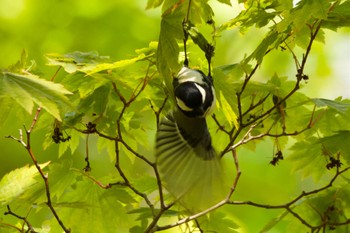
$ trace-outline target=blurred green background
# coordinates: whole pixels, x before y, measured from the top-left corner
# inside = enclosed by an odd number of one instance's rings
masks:
[[[23,49],[27,51],[30,60],[36,60],[37,70],[43,78],[49,79],[57,69],[45,66],[46,61],[44,55],[48,53],[66,53],[74,51],[96,51],[101,55],[109,56],[114,60],[125,59],[131,57],[136,49],[148,46],[149,42],[158,39],[161,9],[145,10],[147,0],[0,0],[0,68],[5,68],[18,60]],[[276,167],[269,165],[273,152],[271,142],[259,145],[255,153],[244,149],[238,151],[241,163],[242,175],[237,192],[234,196],[237,200],[251,200],[271,204],[280,204],[298,195],[308,182],[293,172],[289,163],[285,161]],[[326,31],[326,45],[317,42],[314,47],[306,71],[310,78],[303,90],[311,97],[335,98],[339,96],[350,97],[350,42],[349,31],[343,29],[338,32]],[[263,31],[254,29],[244,34],[239,33],[238,28],[224,33],[216,40],[216,55],[214,59],[214,66],[240,62],[243,57],[254,49],[264,35]],[[17,167],[30,163],[30,159],[24,149],[15,142],[3,137],[7,135],[17,135],[19,129],[24,123],[28,125],[31,121],[31,116],[25,120],[13,117],[8,120],[0,132],[0,177]],[[245,206],[224,207],[227,212],[234,212],[237,217],[236,221],[242,225],[242,232],[257,232],[271,219],[278,213],[283,213],[279,210],[268,210]],[[266,80],[276,72],[281,76],[285,75],[293,79],[295,75],[295,69],[289,53],[277,53],[271,55],[257,74],[256,79]],[[232,0],[233,8],[213,1],[209,1],[214,7],[216,26],[234,17],[241,7]],[[51,147],[44,152],[41,147],[44,135],[33,136],[33,145],[40,161],[55,160],[57,156],[57,147]],[[84,149],[82,146],[80,155],[75,157],[77,167],[84,167],[83,159]],[[106,156],[98,156],[95,160],[104,160]],[[279,229],[271,232],[278,232],[285,227],[283,223]]]

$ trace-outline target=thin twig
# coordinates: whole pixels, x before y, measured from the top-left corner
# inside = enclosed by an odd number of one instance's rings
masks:
[[[146,194],[141,192],[138,190],[132,185],[127,177],[123,171],[120,165],[120,157],[119,144],[120,142],[116,140],[115,143],[115,147],[116,161],[115,166],[119,174],[122,178],[124,180],[125,186],[126,186],[130,189],[136,194],[144,199],[147,204],[150,208],[153,214],[154,213],[155,213],[153,204],[151,202]]]
[[[33,227],[27,219],[26,217],[23,217],[17,214],[12,211],[9,205],[7,205],[7,211],[3,214],[6,215],[11,215],[21,220],[23,220],[23,222],[27,225],[28,229],[31,233],[36,233],[36,232]],[[22,229],[20,229],[16,227],[16,229],[20,231],[21,232],[23,232],[24,228],[23,227],[25,226],[22,226]]]
[[[250,201],[231,201],[227,204],[238,205],[249,205],[261,208],[270,209],[285,209],[295,217],[306,226],[310,228],[311,229],[318,229],[324,226],[323,225],[323,224],[317,226],[313,226],[310,224],[305,220],[298,214],[292,210],[292,206],[304,198],[318,193],[330,188],[338,177],[342,174],[350,170],[350,167],[344,168],[346,169],[340,170],[337,166],[337,170],[335,174],[328,184],[320,188],[310,191],[306,192],[304,191],[299,195],[290,201],[284,204],[278,205],[276,205],[262,204]],[[329,223],[329,225],[344,225],[350,223],[350,219],[344,222],[338,223]]]
[[[57,213],[52,204],[50,190],[49,186],[48,175],[47,173],[45,174],[39,164],[32,150],[31,145],[31,133],[35,126],[37,122],[39,114],[41,110],[41,107],[38,107],[30,127],[29,130],[26,130],[26,136],[27,140],[25,144],[24,140],[20,132],[20,139],[17,139],[12,136],[8,136],[8,138],[11,138],[19,142],[24,146],[31,158],[35,166],[43,180],[45,184],[45,189],[46,193],[47,201],[46,203],[49,208],[54,216],[61,227],[65,232],[70,232],[70,229],[66,228],[62,221],[59,217]]]
[[[79,169],[71,168],[71,170],[77,172],[91,180],[91,181],[100,187],[104,189],[108,189],[115,185],[126,186],[124,182],[121,182],[109,183],[105,185],[103,184],[95,178],[88,174],[89,173],[84,172]]]
[[[236,171],[236,175],[233,184],[230,189],[230,191],[227,196],[226,198],[227,202],[229,201],[235,190],[238,184],[239,179],[241,175],[241,170],[239,165],[239,161],[237,155],[237,151],[234,149],[232,149],[232,155],[235,163]]]
[[[172,204],[171,204],[167,206],[165,206],[159,210],[159,212],[154,216],[152,221],[148,226],[146,230],[145,229],[144,233],[152,233],[158,230],[159,230],[157,225],[156,225],[159,220],[166,210],[170,209],[174,204],[173,202]]]
[[[297,71],[297,80],[293,89],[284,97],[279,99],[276,104],[269,109],[267,111],[256,117],[247,123],[243,123],[243,112],[241,102],[241,97],[248,83],[258,67],[260,66],[257,63],[250,74],[246,76],[240,91],[236,93],[237,97],[238,110],[239,114],[239,128],[236,132],[232,137],[226,148],[222,151],[221,156],[222,156],[231,149],[232,145],[237,138],[240,133],[241,133],[242,129],[255,124],[260,121],[261,121],[267,117],[277,108],[295,93],[300,87],[300,83],[303,79],[305,77],[304,72],[305,65],[311,50],[313,42],[315,39],[320,29],[321,23],[318,23],[315,31],[311,33],[311,37],[304,56],[303,57],[302,62],[300,67]],[[253,137],[256,139],[262,137],[262,135]],[[244,112],[244,114],[249,114],[250,110]],[[313,24],[316,25],[317,21]],[[251,107],[248,109],[252,109]]]
[[[252,135],[251,133],[252,131],[259,123],[250,126],[249,130],[247,132],[242,138],[242,139],[235,144],[230,147],[225,153],[229,151],[230,150],[235,149],[238,147],[251,141],[261,139],[265,137],[269,137],[276,138],[290,136],[296,136],[301,134],[313,127],[323,114],[322,112],[316,119],[314,119],[314,115],[316,108],[316,106],[314,106],[310,119],[307,125],[302,129],[298,131],[290,132],[284,132],[277,134],[270,133],[271,129],[273,128],[274,124],[272,124],[270,128],[264,133],[263,133],[256,135]]]
[[[192,4],[191,0],[189,0],[187,11],[185,19],[186,24],[189,20],[189,16],[190,14],[191,2]]]
[[[1,225],[9,228],[12,228],[19,232],[23,233],[23,230],[20,228],[14,225],[6,223],[0,221],[0,227]]]
[[[160,121],[160,117],[161,113],[164,108],[169,97],[169,95],[166,95],[161,105],[158,110],[156,110],[151,101],[152,100],[149,100],[151,108],[153,111],[156,117],[156,122],[157,128],[158,128]]]
[[[229,132],[226,128],[225,130],[225,126],[220,123],[217,118],[215,114],[213,114],[212,117],[214,121],[218,127],[218,131],[219,130],[223,132],[229,136],[232,134],[230,130]]]
[[[49,80],[53,82],[56,77],[61,69],[63,67],[61,66],[60,65],[54,74],[51,78],[51,79]]]
[[[94,133],[95,133],[99,136],[106,139],[113,141],[119,139],[116,137],[110,136],[105,134],[101,132],[96,129],[95,129]],[[68,126],[71,128],[77,131],[78,132],[85,134],[92,134],[92,132],[90,130],[86,129],[83,130],[78,128],[74,126]]]
[[[89,159],[89,135],[91,134],[87,134],[86,136],[85,147],[85,154],[86,152],[85,159],[86,165],[83,170],[86,172],[92,171],[91,170]]]

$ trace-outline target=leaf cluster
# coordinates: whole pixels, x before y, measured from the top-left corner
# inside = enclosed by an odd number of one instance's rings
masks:
[[[279,226],[285,220],[290,226],[290,232],[307,231],[317,232],[322,231],[345,232],[350,222],[349,178],[350,162],[350,101],[340,97],[336,99],[311,98],[300,91],[309,79],[317,79],[307,75],[306,65],[315,41],[325,42],[325,30],[349,26],[350,1],[333,1],[303,0],[294,5],[292,0],[240,0],[243,9],[238,16],[220,25],[216,26],[214,12],[208,0],[148,0],[146,9],[161,7],[161,19],[159,40],[137,50],[131,58],[115,61],[96,52],[75,52],[64,54],[47,54],[47,65],[58,70],[50,79],[35,73],[34,63],[27,65],[27,56],[24,51],[19,62],[1,71],[0,82],[0,100],[4,109],[21,108],[31,115],[35,105],[45,109],[46,113],[37,110],[30,129],[24,128],[26,135],[7,136],[24,145],[34,164],[14,170],[2,177],[0,183],[0,209],[8,215],[0,217],[0,232],[62,232],[111,232],[116,230],[135,232],[152,232],[170,229],[176,229],[183,232],[238,232],[239,225],[236,220],[240,214],[222,206],[248,205],[265,209],[280,209],[284,211],[263,228],[263,232]],[[188,54],[193,65],[202,70],[209,69],[205,61],[208,45],[214,48],[220,37],[226,31],[237,29],[243,34],[253,28],[257,28],[267,33],[254,50],[237,63],[215,66],[212,70],[217,99],[217,109],[208,122],[214,145],[228,164],[228,173],[235,166],[237,176],[233,179],[228,175],[227,179],[233,183],[226,198],[209,209],[194,213],[179,203],[164,189],[153,154],[154,136],[161,118],[172,106],[172,80]],[[312,187],[302,191],[300,195],[281,205],[243,201],[236,200],[234,192],[241,187],[239,181],[241,170],[238,157],[240,148],[246,148],[258,154],[255,150],[260,142],[272,146],[271,167],[287,162],[293,166],[295,172],[305,178],[312,177]],[[291,56],[289,62],[295,69],[287,76],[276,72],[270,77],[258,80],[259,70],[272,53],[287,53]],[[45,158],[36,154],[30,143],[37,127],[46,134],[42,147],[58,147],[58,155],[55,162],[37,162]],[[98,154],[101,160],[106,162],[101,175],[96,175],[94,154]],[[190,47],[188,53],[183,54],[184,28],[189,32]],[[85,165],[84,169],[78,168],[73,164],[73,155],[80,155]],[[204,53],[197,61],[191,60],[191,52],[197,48]],[[8,116],[6,112],[0,112],[0,118],[4,123]],[[226,8],[232,4],[227,0],[219,0]],[[211,33],[201,32],[204,26],[209,26]]]

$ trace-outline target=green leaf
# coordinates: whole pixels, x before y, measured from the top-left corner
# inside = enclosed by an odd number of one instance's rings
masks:
[[[324,137],[320,139],[318,141],[326,150],[334,155],[339,152],[341,156],[346,159],[347,162],[350,163],[350,130],[341,130],[330,136]]]
[[[226,4],[230,6],[232,6],[231,1],[229,0],[216,0],[219,2]]]
[[[157,49],[158,45],[158,41],[151,41],[149,44],[149,46],[144,48],[138,49],[135,50],[136,54],[140,55],[143,54],[146,56],[153,55],[154,55]]]
[[[64,194],[68,188],[76,182],[76,180],[77,174],[71,170],[72,164],[72,160],[65,159],[67,160],[60,160],[59,163],[54,163],[50,164],[49,168],[50,190],[52,199],[53,198],[57,198],[58,201]]]
[[[148,49],[148,54],[140,53],[136,57],[119,61],[113,62],[109,62],[109,57],[103,56],[99,56],[97,52],[86,52],[88,53],[80,52],[75,52],[62,55],[58,54],[47,54],[46,56],[49,62],[48,65],[55,66],[62,66],[68,74],[69,73],[81,72],[91,75],[103,71],[111,70],[120,68],[131,65],[138,61],[146,59],[154,55],[155,54],[154,43],[150,43],[151,48]],[[137,51],[140,52],[140,50]]]
[[[198,30],[198,29],[192,26],[191,26],[189,30],[188,31],[189,34],[194,43],[198,45],[203,52],[206,53],[210,45],[208,41],[206,39]]]
[[[59,109],[60,106],[70,107],[71,105],[66,95],[73,94],[67,90],[60,84],[54,83],[40,78],[34,75],[25,75],[7,72],[2,72],[0,79],[0,84],[2,91],[0,98],[4,96],[8,96],[12,98],[15,102],[21,106],[29,113],[31,113],[35,103],[45,109],[49,113],[57,119],[61,120]]]
[[[137,202],[133,194],[123,187],[114,186],[114,187],[106,190],[101,188],[89,179],[83,177],[80,181],[76,182],[71,188],[65,190],[62,197],[60,199],[60,203],[64,203],[64,205],[69,207],[69,202],[74,204],[69,208],[60,208],[59,215],[63,222],[72,229],[72,232],[111,232],[117,230],[121,232],[127,232],[131,224],[131,220],[125,210],[137,204]],[[51,224],[54,224],[55,219],[53,219]],[[76,203],[81,203],[77,205]]]
[[[153,217],[153,215],[150,209],[151,208],[144,207],[140,207],[142,208],[134,209],[128,212],[128,214],[138,214],[137,220],[147,219],[148,218],[152,219]],[[172,210],[166,210],[162,216],[167,217],[174,217],[179,215],[179,212]],[[157,212],[161,211],[159,209],[155,209],[156,213]]]
[[[319,213],[323,213],[329,221],[327,222],[329,227],[332,226],[332,223],[336,223],[343,222],[347,217],[347,211],[349,207],[349,197],[348,199],[350,193],[347,185],[343,185],[342,187],[330,188],[326,190],[318,195],[312,197],[305,200],[304,208],[306,211],[302,212],[305,217],[306,221],[310,222],[314,219],[319,219]],[[341,224],[339,225],[333,225],[334,229],[329,232],[333,232],[340,233],[347,232],[349,227],[347,224],[342,226]],[[307,211],[308,215],[305,215],[306,212]],[[310,208],[308,210],[306,208]]]
[[[128,59],[115,62],[111,63],[102,63],[95,66],[93,68],[87,69],[84,71],[88,74],[86,75],[91,75],[95,73],[97,73],[103,71],[116,69],[128,66],[133,64],[139,61],[144,60],[154,55],[152,54],[151,54],[147,56],[145,54],[141,54],[131,59]]]
[[[90,95],[83,99],[79,104],[78,109],[79,111],[87,113],[88,111],[95,115],[97,115],[102,114],[105,110],[107,106],[109,99],[110,90],[110,86],[105,85],[99,87],[93,91]]]
[[[200,24],[204,22],[212,21],[213,20],[212,18],[214,15],[214,13],[211,7],[207,2],[209,2],[206,0],[193,0],[191,3],[191,5],[189,17],[189,21],[194,24]]]
[[[321,108],[315,112],[315,116],[319,116],[319,121],[317,122],[317,126],[320,133],[324,136],[331,136],[334,132],[344,130],[350,130],[350,123],[349,118],[350,114],[350,110],[346,104],[350,104],[349,100],[343,100],[337,99],[334,101],[326,101],[322,100],[321,102],[317,101],[317,104],[321,104],[318,106],[326,106]]]
[[[287,20],[292,20],[293,22],[294,27],[299,28],[303,27],[311,18],[318,19],[324,19],[323,20],[327,18],[327,14],[330,4],[328,1],[318,0],[310,0],[306,1],[300,1],[297,6],[291,10],[290,18]]]
[[[37,169],[34,165],[32,166],[26,165],[26,166],[14,170],[3,176],[0,182],[0,204],[5,205],[10,203],[18,198],[26,192],[32,187],[38,183],[38,182],[35,178],[40,175]],[[42,164],[38,164],[42,169],[46,167],[50,162]]]
[[[303,141],[299,141],[294,144],[291,148],[293,152],[289,158],[294,162],[294,166],[296,170],[300,170],[305,177],[311,175],[317,180],[324,175],[328,161],[330,156],[336,157],[337,153],[349,163],[350,161],[350,149],[348,145],[350,144],[350,130],[341,130],[332,135],[321,138],[311,137],[308,138]]]
[[[264,57],[269,49],[278,47],[281,35],[276,31],[270,31],[259,45],[249,57],[247,57],[246,62],[248,62],[252,59],[254,58],[259,64],[261,63]]]
[[[160,6],[164,1],[165,0],[148,0],[147,2],[146,9],[156,8]]]
[[[8,125],[14,125],[11,121],[15,119],[17,123],[18,122],[25,122],[25,119],[27,115],[25,109],[21,108],[14,108],[14,102],[12,98],[4,96],[0,96],[1,105],[0,120],[0,128],[6,127]]]
[[[267,233],[280,222],[282,221],[285,216],[289,213],[288,211],[284,211],[283,213],[278,216],[274,218],[266,224],[260,232],[261,233]]]
[[[321,98],[315,98],[311,100],[316,104],[317,107],[324,107],[326,106],[339,112],[344,114],[348,111],[350,110],[350,103],[348,102],[343,102],[336,100],[332,100]]]
[[[327,1],[321,0],[314,0],[312,5],[313,11],[313,16],[319,19],[326,19],[328,14],[328,9],[330,5]]]
[[[234,111],[233,111],[231,107],[224,96],[222,91],[220,91],[220,107],[224,114],[231,127],[232,127],[232,123],[234,125],[237,130],[239,127],[238,120],[237,120],[238,118]]]
[[[15,63],[15,64],[10,66],[8,69],[8,71],[15,73],[22,73],[20,74],[26,73],[31,69],[34,64],[34,61],[32,61],[32,65],[28,67],[27,65],[28,55],[26,51],[27,50],[22,50],[21,56],[20,60]]]
[[[63,118],[65,124],[69,126],[73,126],[80,122],[81,122],[82,118],[84,115],[84,113],[72,112],[66,112],[64,116],[64,120]]]
[[[179,49],[177,39],[183,39],[183,33],[182,22],[185,15],[185,7],[181,3],[179,7],[169,9],[163,13],[161,23],[161,27],[157,52],[157,67],[159,72],[165,83],[168,89],[172,94],[172,86],[173,76],[179,71],[180,67],[178,63]]]
[[[134,226],[131,228],[129,232],[132,233],[144,233],[145,229],[147,229],[148,224],[148,220],[146,219],[141,219],[141,226]]]
[[[94,90],[107,83],[110,85],[110,81],[106,78],[99,75],[88,76],[83,73],[79,72],[76,73],[67,75],[62,81],[62,83],[67,89],[71,90],[78,91],[79,97],[77,97],[81,99],[85,98],[93,92]]]
[[[138,215],[137,220],[148,219],[152,219],[153,215],[151,210],[150,208],[142,207],[143,208],[134,209],[128,212],[128,214],[136,214]]]
[[[244,72],[242,68],[241,64],[237,63],[233,64],[230,64],[217,67],[214,68],[214,76],[216,80],[216,75],[221,75],[216,73],[217,72],[221,72],[224,74],[220,76],[223,78],[233,80],[237,80],[241,78],[243,76]]]
[[[52,53],[53,54],[47,54],[46,57],[48,60],[48,65],[51,66],[60,66],[64,68],[67,73],[73,73],[78,71],[85,72],[95,68],[96,65],[100,63],[105,62],[110,59],[108,58],[110,57],[103,56],[99,56],[97,52],[91,51],[93,52],[84,52],[76,51],[71,53],[65,54],[64,55]]]
[[[219,27],[219,31],[222,31],[231,28],[235,26],[239,26],[241,32],[244,32],[249,28],[255,25],[255,26],[259,28],[263,27],[269,23],[272,19],[274,19],[277,14],[278,11],[272,11],[268,12],[267,9],[270,8],[274,8],[270,5],[272,1],[265,1],[264,3],[260,1],[253,1],[247,8],[246,10],[241,11],[239,15],[233,19],[223,24]],[[268,5],[263,5],[266,4]]]
[[[322,23],[322,27],[331,28],[329,29],[336,30],[337,28],[344,27],[350,27],[350,1],[346,1],[341,4],[336,5],[331,11],[328,16],[326,20]]]
[[[140,191],[147,194],[151,193],[156,190],[158,189],[157,182],[157,181],[154,177],[148,176],[145,175],[135,181],[135,187],[137,187],[139,191]]]
[[[299,171],[305,177],[312,176],[315,180],[319,180],[325,173],[327,171],[326,168],[327,161],[326,160],[322,153],[322,145],[319,144],[318,138],[314,137],[310,137],[306,140],[297,142],[291,147],[292,153],[288,158],[289,161],[290,159],[293,163],[294,170]]]
[[[237,233],[239,227],[233,220],[228,217],[231,216],[223,212],[217,210],[211,212],[206,216],[204,217],[199,219],[199,221],[201,228],[204,228],[205,232],[218,232],[233,233]]]

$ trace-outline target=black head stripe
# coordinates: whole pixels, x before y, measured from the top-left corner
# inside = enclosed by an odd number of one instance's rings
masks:
[[[206,76],[202,71],[198,70],[193,70],[186,67],[183,67],[176,78],[173,79],[174,92],[176,99],[178,108],[186,115],[190,117],[205,117],[212,110],[215,103],[215,94],[213,88],[213,80],[211,76]]]
[[[188,107],[192,109],[198,108],[201,104],[202,106],[202,96],[200,92],[196,86],[195,83],[191,82],[187,82],[180,84],[175,90],[175,96],[183,101],[186,105]]]
[[[192,82],[185,82],[178,85],[175,89],[175,96],[179,99],[186,105],[186,109],[185,109],[179,105],[177,106],[188,116],[193,117],[204,116],[209,108],[211,107],[214,101],[214,97],[211,86],[207,85],[206,83],[200,84]],[[202,92],[204,95],[203,97]]]

